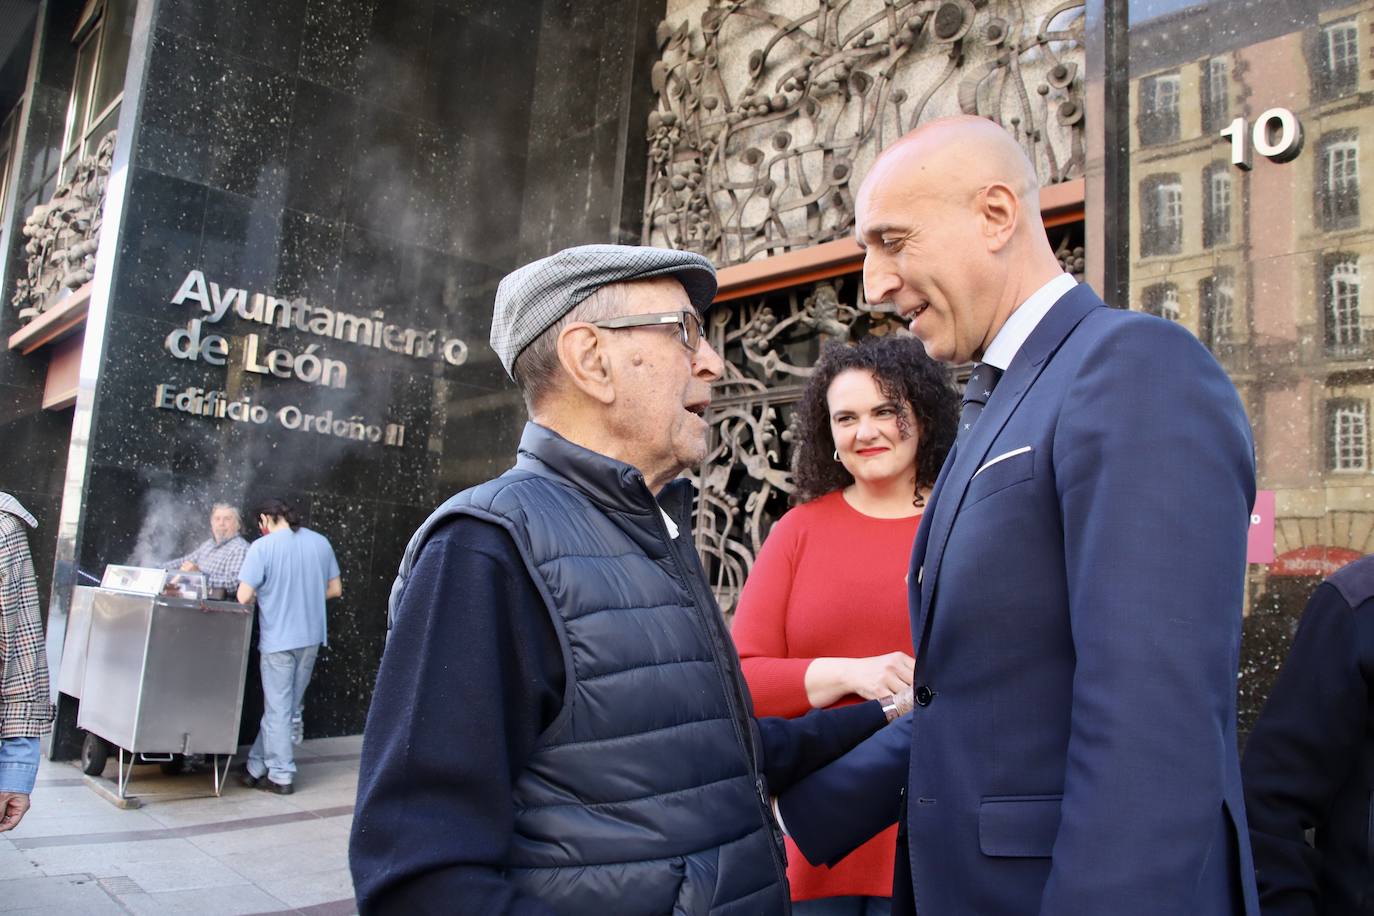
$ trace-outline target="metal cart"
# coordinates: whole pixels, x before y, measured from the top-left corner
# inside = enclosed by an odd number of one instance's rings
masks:
[[[174,754],[202,754],[213,758],[213,793],[219,797],[236,751],[252,619],[252,608],[238,603],[94,588],[91,592],[89,630],[77,725],[91,735],[119,749],[118,797],[124,799],[134,763],[141,756],[145,762],[171,761]]]

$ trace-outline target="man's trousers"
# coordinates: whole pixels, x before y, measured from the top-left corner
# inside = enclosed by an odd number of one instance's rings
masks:
[[[311,677],[319,646],[313,646],[277,652],[261,653],[260,668],[264,700],[264,710],[258,735],[248,755],[247,772],[258,779],[266,774],[272,782],[288,786],[293,782],[295,771],[291,727],[292,716],[303,707],[304,696]]]

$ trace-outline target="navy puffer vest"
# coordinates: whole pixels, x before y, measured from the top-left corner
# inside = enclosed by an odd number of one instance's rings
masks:
[[[545,732],[514,787],[515,825],[508,874],[524,891],[550,903],[559,914],[775,914],[789,912],[783,857],[757,766],[750,707],[738,669],[738,660],[697,560],[686,522],[691,486],[679,481],[664,489],[659,500],[679,522],[680,537],[670,539],[660,508],[637,470],[575,445],[533,422],[525,428],[515,469],[446,501],[411,538],[392,597],[393,611],[419,548],[437,523],[460,512],[500,524],[510,532],[551,614],[565,656],[566,687],[562,712]]]

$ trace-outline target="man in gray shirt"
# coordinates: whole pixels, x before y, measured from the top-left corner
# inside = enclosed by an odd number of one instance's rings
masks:
[[[237,587],[240,569],[248,550],[248,543],[241,535],[241,519],[237,507],[219,501],[212,508],[210,523],[212,536],[204,541],[189,553],[165,564],[165,569],[205,573],[208,587],[222,590],[231,595]]]

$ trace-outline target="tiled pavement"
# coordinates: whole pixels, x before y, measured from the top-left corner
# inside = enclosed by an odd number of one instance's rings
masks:
[[[142,800],[142,808],[121,811],[86,784],[75,765],[43,762],[29,812],[17,829],[0,835],[0,913],[126,914],[234,914],[295,913],[330,916],[355,913],[346,853],[356,789],[360,736],[306,741],[297,751],[296,793],[286,798],[239,786],[233,772],[221,798],[213,798],[210,774],[164,777],[156,766],[137,767],[127,792]],[[104,774],[112,779],[117,766],[112,758]]]

